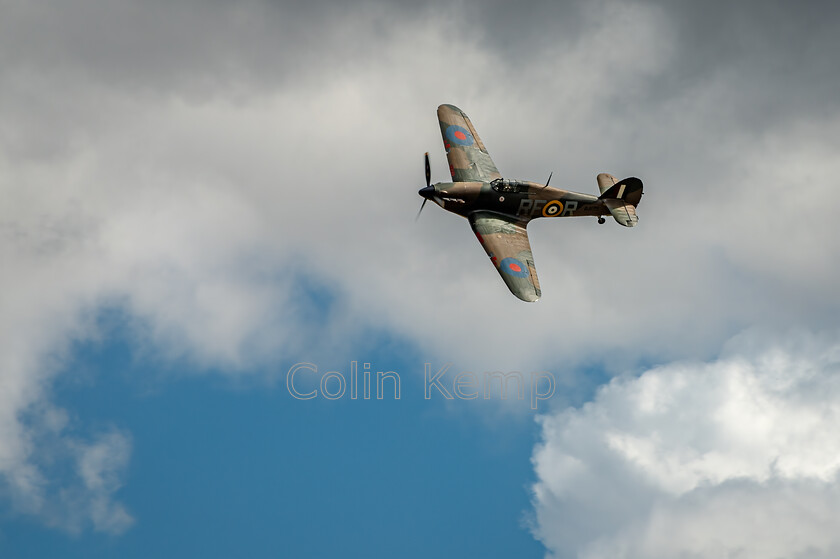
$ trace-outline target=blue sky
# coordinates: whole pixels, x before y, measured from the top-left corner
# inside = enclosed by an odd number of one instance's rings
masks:
[[[7,518],[1,548],[5,557],[45,556],[80,557],[226,557],[236,554],[329,558],[351,550],[373,556],[421,557],[441,552],[493,556],[528,553],[539,557],[541,548],[528,532],[530,467],[529,454],[536,437],[530,413],[490,423],[475,405],[448,411],[441,398],[424,399],[422,365],[409,346],[378,334],[367,354],[374,365],[398,372],[403,381],[401,399],[366,400],[297,400],[287,392],[284,376],[293,363],[276,363],[274,371],[253,371],[253,375],[279,376],[275,382],[205,378],[200,371],[176,364],[165,367],[138,358],[132,350],[130,334],[109,328],[109,340],[77,346],[66,363],[78,374],[64,376],[54,386],[54,403],[74,412],[72,422],[83,430],[119,430],[130,434],[133,455],[116,496],[131,511],[136,523],[123,535],[50,531],[26,518]],[[348,365],[323,363],[321,371],[338,370],[349,378]]]
[[[315,2],[302,5],[264,0],[224,2],[0,2],[0,557],[275,556],[542,556],[553,558],[787,557],[825,559],[840,555],[840,438],[837,280],[840,276],[836,139],[840,134],[836,61],[840,22],[834,4],[615,2]],[[425,151],[430,153],[433,181],[449,179],[435,108],[449,102],[466,111],[505,178],[542,181],[553,172],[551,186],[595,194],[597,173],[640,177],[646,185],[636,228],[590,219],[536,220],[528,230],[544,297],[528,306],[509,294],[463,219],[429,205],[416,222]],[[525,401],[423,399],[425,362],[434,372],[450,363],[449,382],[463,372],[551,373],[557,390],[534,411]],[[286,373],[298,362],[349,376],[353,361],[401,376],[400,400],[296,400],[286,388]]]

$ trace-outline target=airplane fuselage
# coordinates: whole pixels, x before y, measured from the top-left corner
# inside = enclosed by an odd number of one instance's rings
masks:
[[[465,217],[476,211],[488,211],[510,217],[524,223],[536,218],[544,217],[609,216],[609,211],[601,199],[595,196],[556,188],[528,181],[497,179],[491,182],[461,182],[437,183],[433,185],[435,191],[433,200],[444,209]]]

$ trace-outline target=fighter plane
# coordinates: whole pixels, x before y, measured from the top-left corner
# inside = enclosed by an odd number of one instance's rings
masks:
[[[616,222],[626,227],[634,227],[638,221],[636,210],[644,191],[641,179],[632,177],[619,181],[607,173],[598,174],[596,179],[601,194],[596,196],[549,187],[551,174],[545,184],[526,181],[503,179],[467,115],[456,106],[445,104],[439,106],[437,112],[452,181],[432,184],[428,151],[425,155],[426,186],[418,191],[423,200],[418,217],[429,199],[444,209],[467,218],[476,236],[510,291],[522,301],[537,302],[541,293],[526,228],[530,220],[538,218],[593,216],[603,225],[605,215],[612,215]]]

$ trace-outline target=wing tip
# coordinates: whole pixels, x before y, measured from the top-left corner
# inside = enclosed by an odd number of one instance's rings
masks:
[[[531,303],[539,301],[542,292],[538,289],[524,290],[514,290],[509,284],[509,288],[512,294],[522,301]]]
[[[458,107],[454,105],[450,104],[441,104],[438,108],[438,112],[440,115],[441,111],[447,110],[455,112],[459,114],[463,114],[463,111]]]

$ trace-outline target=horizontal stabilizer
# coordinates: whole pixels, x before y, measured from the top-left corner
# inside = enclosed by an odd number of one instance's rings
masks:
[[[616,222],[627,227],[632,227],[636,225],[638,221],[638,217],[635,210],[635,206],[628,203],[623,200],[615,198],[604,199],[604,204],[606,205]]]
[[[610,174],[606,173],[599,173],[596,178],[598,185],[600,193],[602,194],[608,190],[611,187],[618,182],[616,178]]]

